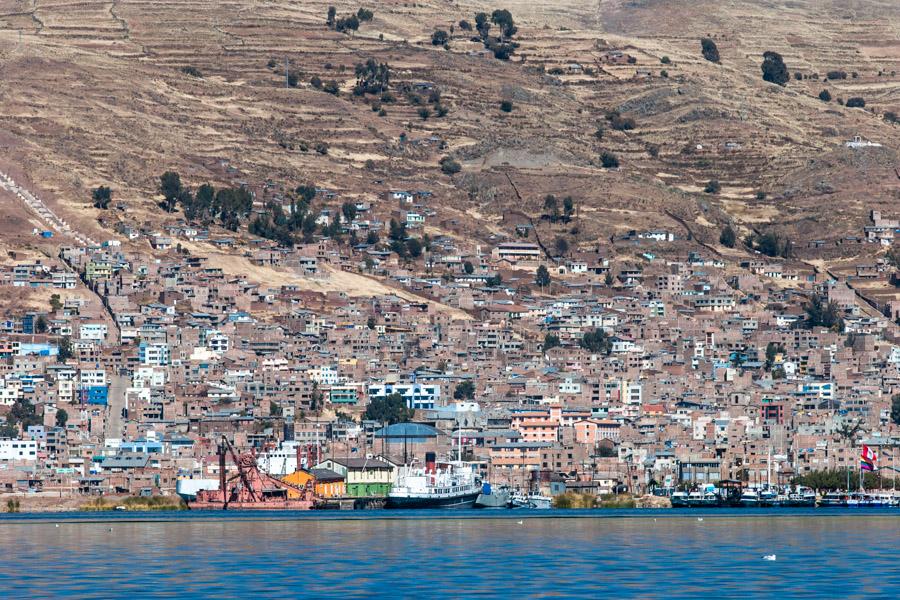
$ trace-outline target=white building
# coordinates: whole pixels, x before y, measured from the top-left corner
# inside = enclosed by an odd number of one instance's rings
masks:
[[[434,384],[404,383],[387,383],[369,385],[368,392],[370,400],[384,398],[395,393],[401,395],[406,402],[407,407],[415,409],[431,409],[441,405],[441,394],[440,385]]]
[[[0,440],[0,462],[25,461],[35,461],[37,458],[37,453],[38,445],[36,441],[11,439],[13,440]]]
[[[308,370],[307,375],[319,385],[335,385],[339,383],[339,376],[338,371],[334,365],[322,365]]]
[[[79,381],[82,387],[105,386],[107,382],[106,377],[105,370],[99,369],[92,370],[81,370],[79,376]]]
[[[161,366],[168,365],[170,361],[170,352],[167,344],[150,344],[142,343],[139,348],[138,354],[139,362],[144,365],[150,365]]]
[[[230,342],[228,336],[218,331],[212,331],[207,334],[206,339],[207,347],[213,352],[220,354],[226,353],[230,347]]]
[[[528,261],[539,261],[541,258],[541,250],[536,244],[528,243],[503,243],[495,247],[492,252],[492,257],[497,260],[506,260],[511,262]]]
[[[158,388],[165,385],[167,378],[167,371],[163,368],[157,368],[149,366],[143,366],[135,369],[132,379],[132,386],[139,389],[146,388]]]
[[[97,323],[88,323],[86,324],[82,324],[79,329],[79,336],[81,340],[94,341],[105,341],[108,329],[107,324]]]

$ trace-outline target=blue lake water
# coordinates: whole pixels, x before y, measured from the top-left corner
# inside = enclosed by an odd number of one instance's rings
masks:
[[[900,509],[746,510],[450,511],[382,511],[294,513],[72,513],[61,515],[1,515],[0,523],[0,597],[154,598],[159,597],[294,598],[387,596],[397,598],[538,597],[639,598],[895,598],[900,596]],[[775,562],[761,559],[775,553]]]

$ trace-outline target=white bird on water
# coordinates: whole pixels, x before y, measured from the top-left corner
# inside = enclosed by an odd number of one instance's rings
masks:
[[[771,561],[776,561],[777,558],[775,554],[770,554],[772,555],[766,555],[762,557],[764,559],[762,560]]]
[[[523,525],[524,522],[522,520],[518,520],[520,521],[517,521],[518,526],[519,525]]]
[[[703,520],[703,518],[702,517],[698,517],[697,520],[698,522],[702,522]]]

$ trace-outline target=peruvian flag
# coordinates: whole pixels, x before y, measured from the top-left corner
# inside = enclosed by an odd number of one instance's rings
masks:
[[[861,468],[864,470],[875,470],[878,456],[876,451],[864,444],[861,455]]]

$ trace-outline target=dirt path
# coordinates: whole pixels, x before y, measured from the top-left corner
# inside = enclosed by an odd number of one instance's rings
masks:
[[[66,221],[58,216],[37,196],[18,184],[7,174],[0,172],[0,188],[9,192],[17,198],[41,220],[51,231],[71,237],[83,246],[93,246],[97,244],[94,240],[83,234],[74,230]]]

